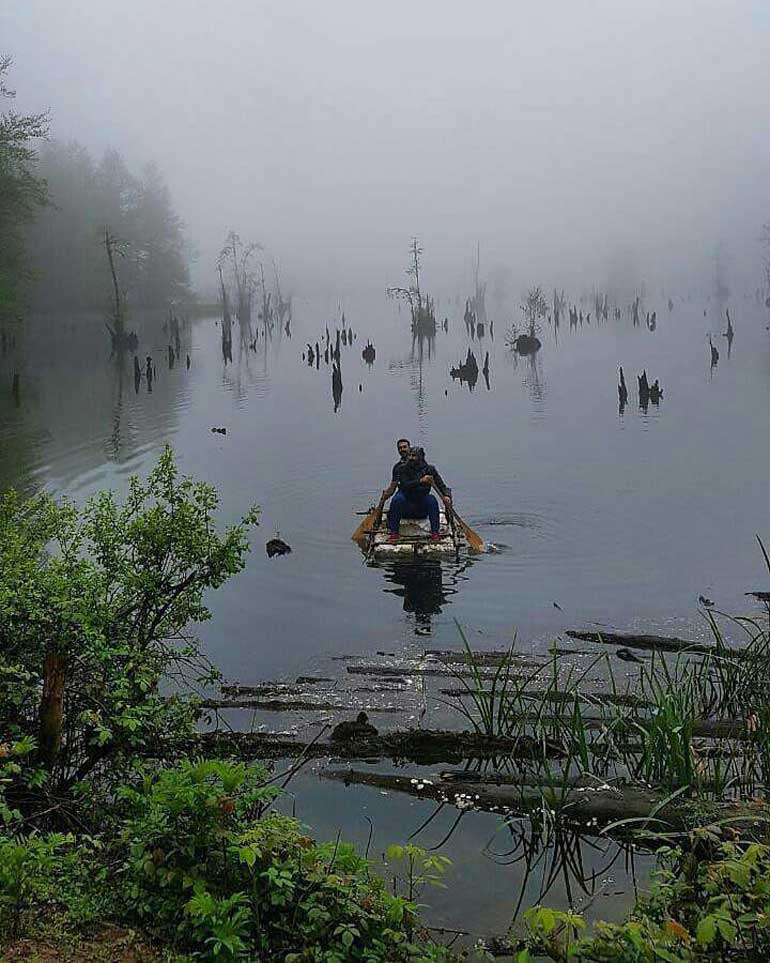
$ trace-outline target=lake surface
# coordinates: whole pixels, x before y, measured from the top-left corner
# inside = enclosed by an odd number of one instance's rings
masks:
[[[697,597],[705,594],[727,611],[746,612],[745,592],[767,584],[755,535],[769,536],[770,313],[749,297],[729,301],[736,336],[728,358],[723,305],[702,296],[674,296],[670,312],[667,293],[647,302],[658,314],[656,330],[633,325],[626,310],[619,321],[541,328],[542,349],[532,358],[518,358],[505,343],[511,312],[493,304],[494,337],[470,338],[458,299],[438,299],[437,315],[449,323],[432,341],[413,342],[406,313],[386,298],[296,302],[290,337],[277,331],[267,343],[261,330],[253,351],[234,334],[232,364],[223,360],[217,319],[194,320],[182,335],[181,356],[169,370],[161,315],[140,320],[140,356],[153,355],[157,374],[150,394],[144,378],[135,391],[130,357],[122,372],[111,359],[99,319],[31,318],[20,348],[0,358],[0,487],[45,488],[80,500],[102,487],[124,488],[131,473],[147,473],[165,443],[174,446],[183,469],[218,486],[225,522],[257,501],[263,516],[246,570],[212,598],[213,619],[200,630],[207,651],[228,677],[246,682],[306,674],[340,653],[370,654],[413,646],[459,647],[455,619],[466,626],[474,647],[496,648],[516,631],[523,649],[541,651],[566,628],[590,625],[692,636],[705,634]],[[399,569],[367,566],[349,535],[389,479],[399,435],[423,445],[454,491],[457,510],[497,551],[457,563]],[[305,773],[295,784],[298,812],[325,836],[339,828],[365,843],[368,829],[361,812],[377,813],[376,845],[402,838],[427,816],[423,803],[405,798],[383,803],[376,790],[345,791]],[[499,829],[493,817],[471,813],[450,844],[480,928],[503,929],[521,889],[521,865],[493,869],[482,844]],[[342,307],[356,340],[341,349],[344,392],[338,405],[333,397],[330,366],[309,364],[302,354],[338,324]],[[449,375],[471,347],[481,368],[489,352],[489,387],[481,375],[473,390]],[[643,369],[664,388],[661,404],[639,409],[635,378]],[[268,560],[263,543],[278,531],[294,552]],[[630,396],[625,412],[618,412],[617,367],[623,364]],[[371,367],[360,356],[368,338],[377,348]],[[9,391],[14,366],[22,373],[18,400]],[[717,367],[710,367],[709,331],[721,354]],[[587,861],[598,870],[602,859],[592,851]],[[453,898],[438,913],[453,917]],[[431,827],[433,844],[445,833]]]
[[[60,319],[50,319],[54,342],[45,346],[32,319],[18,408],[12,402],[6,356],[0,410],[1,485],[42,486],[80,499],[103,486],[122,488],[131,472],[147,472],[164,444],[173,444],[184,470],[217,484],[228,521],[255,500],[263,511],[247,570],[213,598],[214,620],[203,630],[210,651],[229,675],[292,675],[320,653],[364,652],[420,636],[456,645],[455,618],[492,645],[518,631],[521,641],[548,640],[565,627],[591,622],[618,627],[697,629],[699,593],[731,612],[745,606],[744,593],[762,579],[762,562],[754,536],[768,529],[770,449],[765,441],[770,409],[770,335],[766,310],[743,298],[732,307],[736,336],[729,360],[716,303],[694,297],[660,313],[655,332],[624,319],[555,332],[544,323],[541,350],[534,359],[518,358],[505,344],[507,314],[496,313],[495,335],[471,342],[456,304],[439,302],[438,313],[449,317],[449,333],[440,330],[433,344],[413,345],[406,314],[384,297],[369,304],[345,304],[346,319],[357,335],[352,348],[342,347],[343,396],[335,413],[328,366],[308,367],[301,355],[340,316],[336,302],[297,304],[291,334],[240,352],[235,334],[233,364],[223,363],[216,320],[193,321],[178,363],[168,371],[164,332],[145,334],[139,353],[153,355],[157,372],[152,394],[134,388],[130,362],[120,379],[97,323],[91,343]],[[452,487],[460,514],[500,551],[405,583],[388,570],[366,568],[349,535],[388,480],[400,434],[422,444]],[[481,376],[473,391],[448,375],[471,346],[481,364],[489,351],[490,389]],[[642,413],[636,403],[636,375],[643,369],[665,389],[662,402]],[[262,545],[277,531],[294,549],[291,556],[268,560]],[[617,365],[623,364],[630,391],[629,406],[618,414]],[[378,351],[371,369],[360,358],[368,337]],[[717,368],[710,369],[709,330],[722,353]],[[209,431],[226,426],[226,437]]]

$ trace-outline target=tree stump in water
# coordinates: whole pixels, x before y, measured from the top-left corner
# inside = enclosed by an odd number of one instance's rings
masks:
[[[522,334],[517,337],[514,342],[514,349],[520,354],[526,355],[535,353],[541,348],[541,341],[535,336],[527,334]]]

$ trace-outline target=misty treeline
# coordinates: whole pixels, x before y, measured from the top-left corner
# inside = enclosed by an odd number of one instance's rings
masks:
[[[53,307],[103,308],[108,302],[111,280],[104,249],[105,227],[120,243],[119,279],[130,306],[158,306],[189,295],[186,244],[181,220],[173,210],[167,185],[155,164],[147,164],[138,176],[131,172],[118,151],[108,150],[98,162],[76,141],[65,144],[53,141],[45,143],[38,158],[38,170],[47,182],[50,202],[29,227],[27,234],[29,256],[39,279],[32,296],[35,303]]]
[[[24,117],[7,110],[0,118],[0,315],[20,315],[28,302],[38,307],[105,309],[109,306],[112,281],[104,247],[105,230],[117,240],[120,256],[117,268],[121,288],[129,308],[158,306],[189,296],[188,250],[182,223],[172,206],[169,190],[157,165],[148,164],[138,173],[132,172],[117,150],[108,150],[98,161],[78,142],[39,141],[47,135],[48,116],[44,114]],[[12,61],[0,58],[0,84]],[[7,98],[13,93],[0,85],[0,94]]]
[[[45,183],[36,170],[35,140],[46,135],[48,128],[47,114],[23,115],[10,108],[0,111],[0,318],[17,314],[21,308],[21,295],[24,285],[31,277],[29,263],[25,256],[25,229],[39,210],[45,206],[48,197]],[[7,77],[12,62],[10,57],[0,55],[0,106],[5,109],[16,93],[8,86]]]

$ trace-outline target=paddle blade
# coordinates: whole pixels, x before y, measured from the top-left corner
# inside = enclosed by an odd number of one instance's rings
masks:
[[[482,553],[485,549],[485,544],[482,538],[476,533],[470,527],[459,515],[455,510],[454,515],[456,520],[462,529],[468,543],[469,549],[475,553]]]
[[[363,540],[370,534],[374,527],[376,518],[378,511],[377,507],[372,507],[371,509],[355,530],[352,536],[352,540],[358,542]]]

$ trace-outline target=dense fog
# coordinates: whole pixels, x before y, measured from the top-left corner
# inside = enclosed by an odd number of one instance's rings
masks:
[[[647,281],[673,287],[706,285],[719,247],[731,281],[753,290],[762,280],[762,225],[770,215],[770,127],[766,97],[770,86],[770,8],[759,0],[735,3],[658,0],[474,4],[429,0],[372,5],[353,2],[198,2],[6,0],[0,13],[0,48],[12,56],[17,110],[51,109],[51,137],[64,141],[74,137],[97,156],[114,147],[137,169],[148,160],[158,163],[196,252],[192,281],[201,292],[215,292],[214,260],[229,228],[266,245],[295,289],[340,291],[399,282],[410,235],[419,234],[425,249],[425,271],[433,287],[467,284],[477,240],[490,277],[517,294],[528,284],[583,286]]]

